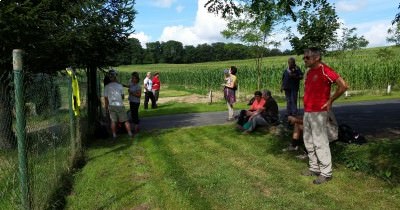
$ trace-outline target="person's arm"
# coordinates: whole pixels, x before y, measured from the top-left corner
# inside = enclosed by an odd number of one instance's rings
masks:
[[[335,93],[331,96],[327,102],[320,108],[324,109],[326,106],[328,112],[331,108],[333,102],[343,94],[348,88],[348,86],[344,80],[340,77],[335,81],[335,82],[337,86]]]

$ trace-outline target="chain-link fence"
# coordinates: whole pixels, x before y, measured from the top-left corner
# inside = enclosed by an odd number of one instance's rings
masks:
[[[76,80],[75,87],[72,82],[71,75],[64,71],[51,74],[26,72],[22,71],[21,85],[15,82],[15,71],[0,72],[1,85],[0,90],[0,175],[0,209],[18,209],[22,208],[39,209],[53,208],[58,204],[56,200],[64,181],[65,176],[70,172],[76,159],[82,154],[82,136],[85,136],[85,126],[80,126],[81,120],[86,118],[85,114],[86,100],[86,80],[84,72],[73,74]],[[23,93],[23,109],[24,117],[22,125],[27,124],[23,129],[25,133],[25,149],[21,150],[18,129],[21,124],[17,121],[18,110],[16,106],[18,99],[14,91],[20,86]],[[73,90],[79,86],[79,91]],[[72,109],[74,106],[81,109]]]

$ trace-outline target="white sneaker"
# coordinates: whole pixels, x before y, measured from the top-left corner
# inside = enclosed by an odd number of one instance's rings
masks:
[[[283,152],[292,151],[297,151],[299,147],[298,146],[294,146],[290,144],[287,148],[282,149]]]

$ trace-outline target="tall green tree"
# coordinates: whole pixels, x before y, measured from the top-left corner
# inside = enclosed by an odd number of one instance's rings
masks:
[[[299,33],[299,37],[291,32],[289,40],[291,45],[297,54],[302,54],[304,49],[310,47],[317,47],[324,51],[325,51],[331,46],[335,43],[337,36],[337,29],[339,29],[340,25],[334,6],[325,0],[320,1],[315,3],[306,2],[300,10],[299,13],[299,22],[297,26],[297,30]]]
[[[396,14],[395,18],[392,22],[392,24],[399,23],[400,21],[400,12]],[[399,10],[400,8],[400,2],[398,8]]]
[[[88,97],[88,115],[89,125],[93,125],[96,120],[100,117],[101,106],[99,92],[98,94],[97,71],[98,67],[114,65],[117,63],[117,55],[128,43],[128,37],[133,31],[133,22],[136,12],[134,6],[135,1],[129,0],[84,0],[76,11],[74,19],[74,28],[76,32],[75,41],[72,54],[75,55],[77,65],[86,67],[87,71]],[[95,130],[91,127],[89,131]]]
[[[0,134],[0,149],[7,149],[12,148],[15,143],[15,138],[12,127],[12,102],[11,97],[14,93],[10,91],[11,84],[12,58],[11,54],[13,49],[22,49],[25,51],[24,58],[24,71],[29,72],[41,72],[50,73],[56,69],[60,69],[66,66],[69,61],[66,57],[68,51],[63,48],[66,43],[70,41],[68,29],[73,25],[69,16],[70,11],[78,4],[74,1],[66,1],[45,0],[41,1],[0,1],[0,38],[1,42],[0,53],[0,76],[2,81],[0,84],[0,127],[2,131]]]
[[[396,22],[392,27],[388,29],[387,34],[388,32],[388,37],[386,39],[388,42],[393,43],[397,46],[400,46],[400,22]]]
[[[19,48],[25,50],[24,61],[24,69],[29,72],[54,73],[68,66],[83,67],[88,68],[89,88],[88,93],[89,99],[88,101],[92,110],[98,110],[99,100],[97,93],[96,74],[97,67],[110,65],[116,61],[116,54],[126,42],[128,34],[132,32],[132,24],[135,14],[133,7],[134,1],[124,0],[95,0],[43,0],[41,1],[0,1],[0,39],[2,43],[0,50],[0,75],[8,74],[12,70],[11,53],[13,49]],[[11,113],[12,107],[9,89],[10,80],[3,81],[0,85],[0,126],[4,132],[0,132],[0,148],[10,148],[13,144],[14,138],[11,127]],[[97,115],[97,112],[88,111],[89,115]]]
[[[183,59],[184,63],[192,63],[196,62],[195,58],[196,54],[196,48],[192,45],[186,45],[188,46],[184,46],[184,54]]]
[[[355,50],[363,48],[367,46],[369,42],[363,37],[365,36],[359,36],[355,33],[357,29],[357,28],[354,27],[349,29],[349,28],[344,27],[343,30],[342,34],[338,41],[336,42],[337,44],[337,49],[342,51],[349,50]]]
[[[262,59],[264,56],[264,48],[270,46],[277,45],[277,41],[273,40],[272,33],[275,28],[281,21],[285,20],[284,12],[279,9],[282,9],[273,2],[269,2],[265,1],[263,2],[259,2],[259,6],[242,6],[241,9],[242,12],[240,16],[227,16],[226,19],[228,20],[227,29],[221,32],[225,38],[238,39],[242,42],[252,47],[255,51],[257,75],[257,88],[260,89],[261,85]],[[261,8],[265,8],[265,10],[254,10],[254,8]]]
[[[171,40],[166,42],[161,43],[162,59],[163,62],[168,63],[182,63],[183,61],[183,52],[184,54],[183,48],[183,44],[180,42]]]
[[[142,64],[143,62],[143,55],[144,51],[139,40],[135,38],[128,38],[127,44],[126,44],[120,52],[118,52],[118,60],[117,65],[121,65],[138,64]]]
[[[146,43],[145,58],[145,63],[158,63],[161,61],[162,53],[161,43],[158,41],[154,42],[152,42]]]

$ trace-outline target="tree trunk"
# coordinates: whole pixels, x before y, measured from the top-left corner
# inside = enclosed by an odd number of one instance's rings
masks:
[[[3,80],[0,84],[0,130],[1,128],[0,137],[0,150],[11,149],[16,146],[16,140],[15,135],[12,128],[12,107],[10,102],[11,100],[11,95],[14,94],[11,90],[8,85],[10,83],[10,79],[6,77],[2,76],[2,80]]]
[[[94,65],[92,65],[87,67],[87,90],[88,120],[88,134],[92,136],[94,135],[95,126],[99,119],[100,101],[98,90],[97,77],[97,67]]]

